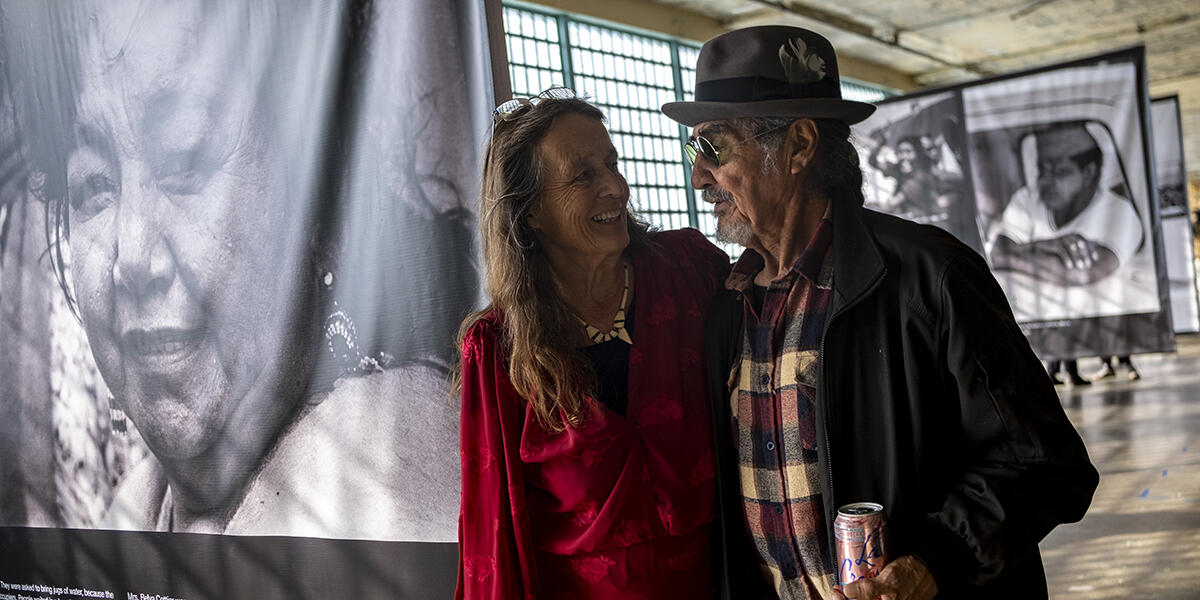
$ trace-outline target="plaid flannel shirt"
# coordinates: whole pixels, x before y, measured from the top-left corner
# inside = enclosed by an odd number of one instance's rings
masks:
[[[763,268],[763,258],[751,250],[742,255],[726,282],[726,287],[744,293],[744,331],[739,360],[732,367],[730,378],[732,423],[736,440],[745,519],[763,567],[781,598],[829,599],[836,577],[828,551],[822,496],[817,472],[818,442],[814,403],[821,336],[832,294],[832,227],[828,218],[822,221],[803,253],[784,275],[772,281],[763,296],[761,309],[755,305],[751,291],[755,274]]]

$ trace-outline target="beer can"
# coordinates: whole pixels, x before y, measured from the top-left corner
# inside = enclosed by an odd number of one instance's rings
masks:
[[[860,579],[877,576],[890,560],[887,541],[887,525],[883,505],[866,501],[842,506],[839,510],[834,522],[834,533],[837,556],[837,570],[839,584],[844,585]]]

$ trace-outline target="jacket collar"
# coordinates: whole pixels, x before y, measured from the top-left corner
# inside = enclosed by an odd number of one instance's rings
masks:
[[[832,200],[834,281],[833,286],[834,295],[831,316],[870,292],[886,273],[884,258],[875,238],[865,223],[867,209],[850,204],[847,198]]]

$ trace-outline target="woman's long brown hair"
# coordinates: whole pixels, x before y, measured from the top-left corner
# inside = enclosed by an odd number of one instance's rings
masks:
[[[503,314],[503,345],[508,354],[508,376],[521,398],[528,402],[540,424],[552,432],[581,426],[589,409],[584,396],[592,390],[594,377],[579,348],[586,342],[582,328],[560,293],[544,251],[528,223],[528,216],[542,200],[544,168],[537,148],[556,118],[564,114],[578,114],[604,121],[603,112],[581,98],[562,99],[544,99],[507,120],[497,122],[486,150],[479,211],[486,286],[491,302],[485,309],[467,316],[458,333],[459,347],[469,329],[482,317],[496,308]],[[630,248],[648,244],[648,226],[631,215],[629,220]],[[456,374],[456,384],[461,382],[461,368]]]

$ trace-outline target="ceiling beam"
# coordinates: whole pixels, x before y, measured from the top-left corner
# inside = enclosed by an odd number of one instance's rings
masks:
[[[801,16],[818,21],[837,29],[869,38],[877,39],[875,29],[872,25],[816,7],[800,5],[781,1],[765,0],[748,0],[748,1],[768,8]]]
[[[1067,39],[1058,40],[1052,43],[1028,47],[1020,51],[1000,54],[987,55],[986,61],[993,62],[1025,58],[1031,56],[1039,56],[1055,50],[1107,41],[1120,36],[1142,36],[1152,33],[1157,33],[1185,25],[1193,24],[1192,15],[1183,14],[1147,23],[1133,23],[1122,27]]]
[[[637,0],[607,0],[603,2],[597,2],[593,0],[537,0],[537,4],[572,13],[584,15],[679,38],[701,41],[707,40],[727,31],[721,22],[709,16],[677,6]]]
[[[977,10],[963,12],[946,16],[933,20],[901,27],[897,27],[896,32],[901,33],[916,32],[921,30],[941,27],[947,25],[994,15],[1001,13],[1010,14],[1014,11],[1026,6],[1027,2],[1022,1],[1015,4],[999,5],[993,5]]]
[[[678,6],[640,0],[607,0],[601,3],[590,0],[538,0],[537,4],[570,13],[579,14],[677,38],[701,42],[731,30],[730,24]],[[839,55],[839,72],[847,77],[901,91],[910,91],[917,88],[917,82],[912,76],[887,66],[852,57]]]
[[[837,54],[837,58],[840,75],[849,78],[864,82],[875,84],[901,93],[905,93],[913,91],[920,87],[916,79],[909,74],[898,71],[894,68],[867,61],[847,54]]]
[[[824,23],[836,29],[871,40],[950,68],[966,71],[977,76],[991,75],[992,73],[975,65],[952,60],[912,46],[901,39],[899,30],[879,32],[870,24],[814,7],[789,2],[773,0],[746,0],[750,2],[772,8],[779,11],[792,14]]]

